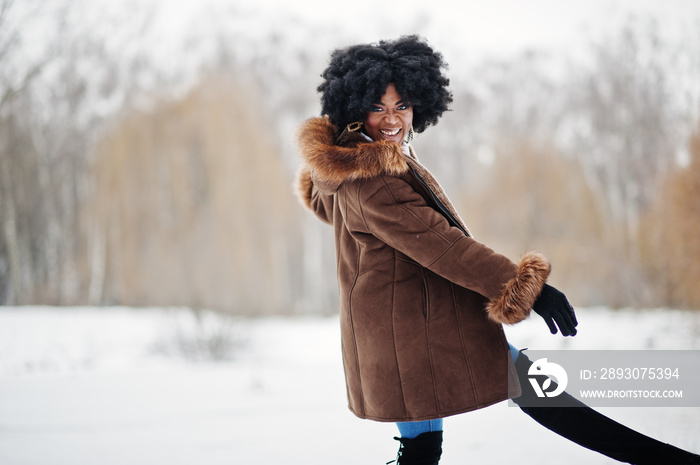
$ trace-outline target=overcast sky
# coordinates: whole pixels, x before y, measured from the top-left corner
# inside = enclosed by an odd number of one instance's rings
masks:
[[[50,5],[69,5],[70,15],[82,15],[86,23],[96,25],[117,21],[129,21],[134,9],[151,10],[156,6],[158,14],[152,25],[160,29],[160,36],[167,42],[192,33],[206,34],[208,26],[217,29],[220,25],[212,24],[229,11],[260,11],[255,20],[244,25],[251,34],[266,34],[271,28],[284,37],[289,30],[289,17],[295,17],[303,24],[313,24],[338,32],[339,39],[371,41],[417,32],[427,36],[430,42],[440,48],[444,45],[449,49],[457,48],[474,57],[497,54],[509,54],[529,48],[574,51],[602,33],[619,30],[622,23],[632,15],[657,18],[663,32],[673,34],[690,30],[700,30],[700,0],[407,0],[400,1],[354,0],[335,2],[323,0],[125,0],[116,3],[112,0],[28,0],[14,3],[14,9],[21,10],[32,4],[35,10],[51,10]]]
[[[376,40],[387,35],[394,36],[398,33],[409,33],[418,28],[425,28],[434,44],[438,45],[442,42],[458,42],[473,54],[509,53],[527,48],[565,48],[580,45],[591,34],[615,30],[632,14],[657,17],[661,26],[670,33],[700,25],[700,0],[588,0],[584,1],[562,0],[404,0],[400,2],[381,2],[374,0],[354,0],[347,2],[330,2],[326,0],[263,0],[260,4],[272,14],[279,10],[288,10],[297,16],[320,24],[337,25],[338,29],[350,29],[358,32],[364,40]]]
[[[56,11],[63,9],[69,13],[69,29],[59,34],[106,36],[108,54],[132,56],[139,50],[146,50],[152,65],[174,76],[195,68],[215,56],[219,38],[249,37],[248,42],[268,37],[273,30],[287,44],[278,51],[282,57],[286,50],[307,48],[325,56],[330,50],[353,43],[395,38],[404,34],[419,33],[442,52],[453,70],[471,66],[486,57],[507,57],[527,49],[533,49],[578,57],[581,52],[590,51],[590,42],[600,42],[605,35],[618,35],[622,25],[632,17],[658,20],[660,32],[667,38],[690,37],[697,44],[700,40],[700,0],[404,0],[397,2],[370,0],[354,0],[338,2],[323,0],[130,0],[23,0],[12,4],[24,38],[21,59],[30,64],[32,56],[40,56],[56,35]],[[252,54],[258,53],[252,46],[236,52],[241,55],[248,51]],[[139,29],[138,24],[147,24],[146,29]],[[138,19],[150,16],[147,22]]]

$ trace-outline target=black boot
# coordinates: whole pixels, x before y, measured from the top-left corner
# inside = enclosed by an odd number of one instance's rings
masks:
[[[401,443],[396,460],[387,463],[394,463],[397,465],[438,465],[442,450],[441,448],[443,435],[443,431],[436,431],[423,433],[415,438],[394,438]]]
[[[700,465],[700,456],[688,452],[646,436],[618,423],[590,408],[564,391],[557,399],[566,403],[566,407],[533,406],[540,401],[528,380],[528,370],[533,363],[521,352],[515,364],[523,392],[522,396],[513,400],[522,410],[536,421],[554,432],[582,446],[619,461],[636,465]]]

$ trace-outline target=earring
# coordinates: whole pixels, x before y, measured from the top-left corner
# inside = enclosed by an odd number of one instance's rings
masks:
[[[349,132],[355,132],[361,128],[364,122],[358,121],[351,123],[346,126],[346,130]]]
[[[414,136],[414,130],[412,124],[408,132],[406,140],[406,143],[410,143],[413,140]]]

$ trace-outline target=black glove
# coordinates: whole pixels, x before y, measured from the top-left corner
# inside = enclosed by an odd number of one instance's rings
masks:
[[[578,323],[575,314],[574,310],[564,294],[552,286],[545,284],[541,292],[533,304],[533,310],[541,316],[547,324],[552,334],[557,334],[557,325],[563,336],[574,336],[577,332],[576,327]]]

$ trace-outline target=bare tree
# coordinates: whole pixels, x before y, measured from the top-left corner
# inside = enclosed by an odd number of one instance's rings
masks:
[[[99,285],[90,279],[99,275],[99,261],[91,251],[99,250],[101,237],[88,219],[82,216],[82,205],[90,195],[90,180],[86,174],[92,151],[102,123],[118,107],[106,105],[117,95],[134,90],[133,81],[123,74],[106,47],[104,37],[75,27],[76,18],[69,17],[67,8],[50,9],[41,3],[22,4],[22,14],[10,15],[19,6],[3,0],[0,6],[0,133],[4,135],[0,140],[0,223],[0,302],[63,304],[85,302],[87,293],[98,294]],[[34,20],[48,19],[55,29],[44,31],[48,39],[34,43],[42,51],[29,59],[23,44],[29,42]],[[135,20],[130,27],[139,28],[143,23]]]
[[[27,182],[36,168],[34,153],[30,153],[31,147],[27,117],[28,102],[27,89],[39,74],[45,63],[43,59],[25,68],[17,69],[16,57],[19,41],[19,25],[8,22],[13,4],[13,0],[1,0],[0,5],[0,135],[0,222],[2,226],[0,234],[0,303],[7,302],[21,301],[28,292],[31,284],[31,273],[28,266],[32,261],[33,250],[29,222],[34,219],[24,214],[36,198],[26,190]]]
[[[605,258],[617,263],[618,272],[612,279],[610,302],[622,305],[643,305],[654,299],[642,268],[638,237],[641,219],[657,195],[661,180],[677,162],[676,156],[686,140],[681,129],[688,125],[683,119],[687,112],[678,90],[680,75],[674,47],[663,39],[653,21],[631,21],[620,34],[594,45],[591,63],[587,66],[577,65],[572,68],[568,89],[570,100],[566,107],[567,132],[566,149],[580,161],[592,190],[603,196],[605,209],[604,215],[609,233],[606,237],[610,248]]]
[[[643,219],[643,228],[640,232],[645,271],[651,274],[654,281],[654,288],[659,291],[658,299],[659,305],[671,305],[685,308],[700,309],[700,244],[700,170],[700,123],[695,133],[689,140],[688,148],[690,160],[687,165],[677,168],[666,176],[651,210]]]
[[[630,239],[634,236],[640,215],[647,209],[655,195],[661,177],[674,165],[676,152],[683,142],[678,131],[682,111],[673,95],[672,63],[673,51],[663,42],[653,22],[640,25],[630,24],[624,29],[620,36],[594,46],[592,68],[574,70],[575,77],[571,84],[571,101],[569,116],[574,124],[572,148],[586,169],[591,183],[606,197],[611,217],[617,219],[626,229],[625,236]]]

